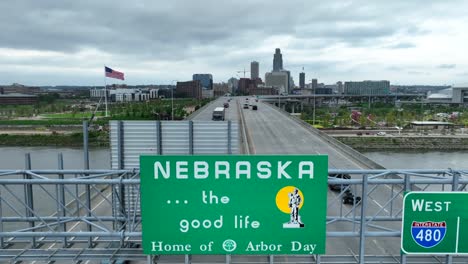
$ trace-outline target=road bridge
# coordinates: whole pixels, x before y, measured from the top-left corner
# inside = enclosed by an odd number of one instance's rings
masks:
[[[240,140],[245,143],[244,153],[257,154],[329,154],[330,173],[344,172],[352,176],[351,180],[328,179],[331,184],[346,184],[348,189],[363,198],[362,204],[342,205],[343,192],[328,192],[327,220],[327,255],[321,256],[160,256],[153,258],[159,263],[218,263],[222,262],[241,263],[356,263],[363,259],[377,263],[452,263],[467,263],[467,258],[424,257],[401,257],[399,250],[401,218],[401,199],[403,192],[415,189],[427,189],[429,185],[434,188],[465,191],[468,172],[447,170],[433,171],[384,170],[379,166],[353,150],[339,143],[284,112],[266,103],[258,102],[258,110],[244,109],[245,97],[232,98],[225,119],[240,123],[242,132]],[[0,241],[2,248],[0,259],[12,261],[54,261],[63,262],[107,259],[114,260],[145,260],[141,247],[141,218],[138,214],[139,200],[129,203],[122,200],[123,194],[131,187],[138,197],[139,174],[137,170],[123,171],[26,171],[0,171],[0,206],[1,212],[9,212],[8,217],[0,217]],[[47,192],[46,201],[57,207],[58,216],[32,211],[26,199],[31,192]],[[212,109],[223,104],[228,98],[219,98],[195,113],[193,120],[211,120]],[[37,226],[22,225],[19,231],[11,226],[14,221],[26,224],[34,222]],[[92,195],[99,199],[82,199],[86,189],[90,189]],[[10,187],[27,183],[36,187],[23,189]],[[30,216],[19,212],[17,207],[30,212]],[[64,174],[67,182],[56,179]],[[5,176],[14,176],[14,179],[5,179]],[[63,191],[67,197],[61,198]],[[77,210],[86,212],[81,215]],[[20,199],[24,194],[25,200]],[[248,101],[256,99],[251,97]]]

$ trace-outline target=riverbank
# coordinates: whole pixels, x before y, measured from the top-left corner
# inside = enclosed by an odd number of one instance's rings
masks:
[[[405,136],[392,135],[382,136],[349,136],[351,135],[343,136],[333,135],[334,138],[351,147],[360,151],[365,150],[420,150],[468,150],[468,136],[419,136],[421,135]]]
[[[23,147],[30,146],[43,146],[66,147],[83,147],[83,133],[74,132],[76,133],[57,134],[59,133],[45,134],[0,134],[0,146],[19,146]],[[109,135],[104,132],[89,132],[89,147],[109,147]]]

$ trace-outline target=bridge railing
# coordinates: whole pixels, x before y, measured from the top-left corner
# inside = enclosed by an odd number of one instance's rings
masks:
[[[25,260],[87,260],[91,259],[120,260],[142,260],[147,258],[142,252],[140,197],[140,182],[138,170],[0,170],[0,260],[18,261]],[[327,240],[345,244],[347,248],[335,247],[333,243],[327,243],[327,255],[311,256],[312,261],[340,259],[348,259],[346,263],[355,263],[364,261],[369,255],[397,259],[403,263],[412,257],[401,256],[398,242],[401,234],[402,200],[404,192],[413,190],[426,191],[467,191],[468,177],[468,170],[330,170],[327,212]],[[378,247],[369,247],[370,242],[380,245],[386,250],[380,251]],[[350,179],[336,178],[336,175],[349,175]],[[234,262],[241,256],[230,256],[228,260]],[[287,257],[291,263],[296,262],[294,256]],[[209,255],[201,262],[210,263]]]

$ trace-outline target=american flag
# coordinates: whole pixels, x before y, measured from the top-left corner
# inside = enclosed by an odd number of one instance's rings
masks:
[[[122,72],[116,71],[110,68],[105,66],[105,76],[108,77],[117,79],[124,80],[124,73]]]

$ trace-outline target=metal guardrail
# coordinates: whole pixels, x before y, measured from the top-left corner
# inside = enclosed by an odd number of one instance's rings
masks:
[[[0,260],[12,262],[38,260],[44,261],[117,260],[151,260],[160,263],[208,263],[219,262],[238,263],[368,263],[468,263],[468,257],[412,256],[400,255],[399,245],[402,211],[402,196],[405,191],[417,190],[424,191],[467,191],[468,170],[330,170],[329,174],[349,174],[352,178],[348,180],[330,177],[328,182],[336,191],[329,191],[327,215],[327,255],[297,256],[154,256],[149,258],[142,253],[139,175],[139,170],[0,170]],[[354,200],[349,204],[343,204],[343,199],[350,192],[355,196],[362,196],[360,201]]]

